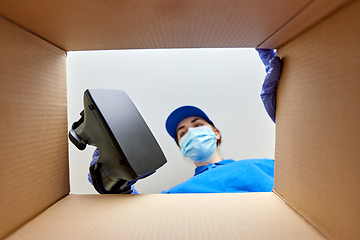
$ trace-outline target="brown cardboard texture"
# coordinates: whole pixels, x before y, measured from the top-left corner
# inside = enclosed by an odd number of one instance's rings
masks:
[[[0,210],[1,214],[0,221],[0,237],[5,236],[31,219],[61,198],[69,193],[69,184],[67,156],[67,134],[65,130],[67,128],[66,54],[61,50],[1,18],[0,19],[0,56],[1,106],[0,143],[1,160],[0,179],[2,184],[0,198]]]
[[[360,63],[358,59],[360,51],[360,1],[353,4],[336,13],[329,18],[279,50],[279,55],[284,58],[284,65],[281,81],[278,86],[277,125],[275,189],[285,200],[291,206],[326,235],[335,239],[355,239],[360,237],[360,190],[360,160],[360,80],[359,75]]]
[[[283,0],[272,1],[266,0],[248,1],[218,0],[199,0],[195,1],[187,0],[143,0],[121,1],[74,0],[51,1],[35,0],[30,4],[25,0],[1,0],[0,14],[13,22],[22,26],[42,38],[67,51],[110,49],[167,48],[190,48],[231,47],[257,47],[275,34],[270,43],[266,47],[276,48],[323,17],[346,2],[347,0],[336,1],[316,0],[318,1],[302,0],[293,1]],[[283,27],[287,27],[284,32]]]
[[[263,239],[268,236],[273,239],[324,239],[322,235],[314,229],[310,227],[308,223],[283,202],[273,193],[251,193],[249,194],[201,194],[159,195],[155,194],[147,195],[70,195],[61,200],[38,217],[12,235],[7,239],[75,239],[99,239],[230,239]]]
[[[320,21],[321,21],[326,17],[331,14],[335,11],[341,6],[349,1],[343,0],[332,1],[322,0],[318,0],[316,1],[309,1],[307,5],[301,10],[290,20],[271,36],[262,44],[259,46],[262,48],[274,48],[275,45],[277,48],[281,48],[281,47],[312,27]]]
[[[0,238],[21,239],[111,239],[117,237],[127,239],[202,239],[320,239],[326,237],[330,239],[359,239],[360,165],[356,158],[360,153],[359,105],[360,101],[359,62],[360,18],[360,1],[339,1],[312,0],[207,1],[173,0],[97,1],[93,0],[65,1],[23,1],[0,0],[0,91],[2,111],[0,116],[2,137],[0,141],[1,158],[0,179],[2,185],[0,199]],[[110,196],[100,195],[69,195],[67,141],[66,82],[66,51],[109,49],[217,47],[258,47],[279,48],[279,55],[284,58],[284,67],[278,89],[277,104],[275,175],[275,187],[273,193],[227,194]]]

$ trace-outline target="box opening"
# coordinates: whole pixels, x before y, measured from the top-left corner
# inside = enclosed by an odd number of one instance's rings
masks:
[[[159,193],[188,179],[193,176],[195,166],[181,155],[178,148],[165,130],[165,120],[172,110],[180,106],[189,104],[197,106],[204,110],[216,123],[222,134],[223,142],[220,147],[221,154],[224,159],[229,159],[239,160],[253,158],[274,158],[275,136],[275,126],[265,111],[260,97],[261,89],[265,74],[265,69],[255,49],[251,48],[217,48],[213,49],[163,49],[141,50],[93,51],[67,52],[68,109],[68,120],[69,128],[79,115],[83,108],[83,92],[88,88],[110,88],[124,90],[130,96],[150,128],[163,150],[168,162],[153,175],[136,183],[135,187],[141,193]],[[86,178],[94,147],[89,145],[84,151],[79,151],[69,142],[70,185],[72,193],[96,193],[92,186]]]

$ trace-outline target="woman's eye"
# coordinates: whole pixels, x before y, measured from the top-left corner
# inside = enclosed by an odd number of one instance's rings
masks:
[[[183,132],[180,134],[180,138],[184,136],[186,133],[187,132]]]
[[[194,126],[197,127],[199,127],[203,125],[204,124],[198,123]]]

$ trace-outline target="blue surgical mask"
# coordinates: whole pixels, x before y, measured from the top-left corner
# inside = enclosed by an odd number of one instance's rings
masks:
[[[202,127],[189,128],[186,134],[181,138],[179,143],[181,148],[181,152],[183,156],[187,157],[196,163],[204,163],[210,160],[215,155],[216,147],[216,143],[217,141],[215,133],[210,126],[200,126]]]

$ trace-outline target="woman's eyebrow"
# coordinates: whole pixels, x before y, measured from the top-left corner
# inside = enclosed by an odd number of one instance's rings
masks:
[[[201,118],[196,118],[192,120],[191,123],[193,123]]]
[[[177,131],[177,132],[181,129],[185,127],[186,126],[182,126],[178,128]]]
[[[193,123],[200,119],[200,117],[196,118],[192,120],[191,119],[191,123]],[[183,128],[186,126],[180,126],[177,130],[177,132]]]

